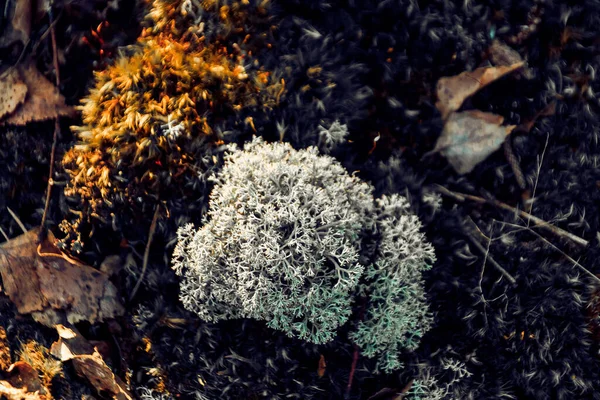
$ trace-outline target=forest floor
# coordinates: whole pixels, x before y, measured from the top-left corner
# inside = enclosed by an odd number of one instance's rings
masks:
[[[0,397],[10,399],[228,399],[600,399],[600,78],[600,4],[596,1],[492,1],[318,0],[180,1],[70,0],[50,1],[4,0],[0,17],[0,230],[5,240],[0,251]],[[195,5],[207,35],[229,51],[249,45],[247,71],[269,80],[267,105],[230,113],[226,104],[205,114],[218,140],[208,158],[222,161],[219,145],[228,142],[242,144],[255,135],[289,142],[297,149],[320,145],[320,132],[339,122],[347,126],[348,138],[330,154],[373,187],[376,195],[398,193],[408,198],[438,259],[423,279],[434,325],[415,351],[401,355],[405,368],[392,374],[375,373],[374,361],[361,355],[342,329],[334,341],[323,345],[308,344],[250,319],[209,324],[184,308],[179,299],[179,281],[170,264],[177,228],[186,222],[201,223],[211,185],[190,189],[196,197],[180,199],[178,189],[149,196],[146,186],[114,209],[96,214],[73,199],[68,153],[83,139],[76,135],[89,127],[78,107],[102,79],[112,79],[110,67],[132,55],[152,24],[147,11],[177,9],[179,14],[154,15],[175,31]],[[169,213],[158,214],[162,203]]]

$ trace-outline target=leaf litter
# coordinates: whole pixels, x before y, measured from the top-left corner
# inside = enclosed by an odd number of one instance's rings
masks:
[[[507,135],[511,133],[516,125],[501,126],[504,120],[502,116],[477,110],[471,110],[452,114],[447,121],[434,149],[429,154],[438,152],[445,157],[458,174],[465,174],[471,172],[477,164],[484,160],[501,146]]]
[[[466,71],[458,75],[440,78],[436,87],[437,98],[436,107],[440,112],[445,122],[443,130],[433,150],[425,154],[425,156],[437,153],[443,155],[458,174],[465,174],[471,172],[477,164],[481,162],[494,152],[498,150],[509,134],[515,129],[514,125],[503,126],[504,117],[491,113],[475,110],[456,112],[462,107],[465,100],[487,85],[513,72],[520,70],[525,64],[517,52],[498,42],[491,46],[490,51],[497,63],[511,65],[500,65],[493,67],[482,67],[470,72]]]
[[[6,293],[21,314],[31,314],[35,320],[49,327],[54,327],[57,323],[87,321],[91,323],[113,318],[124,313],[124,309],[117,295],[117,289],[109,280],[108,275],[63,254],[53,243],[53,237],[50,233],[48,238],[37,244],[39,228],[35,228],[0,246],[0,272]]]
[[[444,120],[448,118],[452,112],[459,110],[465,100],[487,85],[520,68],[525,64],[522,61],[508,66],[486,67],[478,68],[471,72],[467,71],[455,76],[440,78],[436,86],[436,92],[438,100],[435,107],[440,111]]]
[[[71,361],[76,372],[79,376],[83,377],[89,381],[99,393],[106,393],[116,400],[133,400],[131,393],[129,393],[124,382],[112,372],[110,368],[105,362],[97,349],[77,332],[75,328],[64,326],[59,323],[56,327],[60,339],[51,345],[51,354],[63,362]]]
[[[0,95],[0,124],[17,125],[26,125],[27,123],[47,120],[65,116],[71,117],[75,115],[75,109],[65,103],[65,99],[59,92],[57,87],[41,74],[32,62],[25,65],[20,65],[5,73],[0,80],[0,89],[4,94]]]

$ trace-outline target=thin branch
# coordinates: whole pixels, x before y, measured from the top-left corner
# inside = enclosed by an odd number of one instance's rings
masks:
[[[532,195],[532,197],[530,201],[530,206],[529,206],[527,211],[531,213],[533,212],[533,208],[535,200],[535,197],[541,169],[547,147],[549,140],[549,134],[548,132],[544,148],[538,162],[538,167],[536,173],[536,179],[533,190]],[[528,219],[527,226],[530,226],[529,221]]]
[[[8,236],[4,230],[0,227],[0,232],[4,237],[6,240],[6,242],[9,242],[10,240]]]
[[[149,232],[149,235],[144,254],[143,261],[142,271],[138,280],[133,290],[129,300],[132,301],[136,294],[142,282],[146,272],[148,263],[149,254],[150,252],[150,248],[155,231],[159,214],[160,207],[158,204],[155,209],[154,215],[152,221]]]
[[[510,166],[513,171],[516,180],[519,187],[524,192],[527,188],[525,179],[513,149],[510,137],[508,137],[504,143],[504,152]]]
[[[355,343],[354,345],[353,359],[352,361],[351,368],[348,380],[347,388],[346,389],[345,398],[348,399],[350,395],[351,390],[353,381],[353,377],[354,377],[357,365],[359,356],[359,348]]]
[[[489,246],[492,239],[488,240],[488,249],[486,250],[477,239],[476,239],[468,232],[466,232],[467,237],[472,244],[484,255],[487,261],[510,282],[511,285],[517,286],[516,279],[512,275],[496,262],[493,258],[489,253]],[[482,269],[479,283],[481,289],[481,282],[483,277],[483,273],[485,269],[485,260],[484,265]]]
[[[14,211],[13,211],[8,207],[7,206],[7,210],[11,216],[22,230],[24,232],[22,233],[27,233],[27,230],[25,226],[21,220],[19,218]]]
[[[54,184],[53,176],[56,149],[59,133],[60,135],[60,127],[59,118],[57,115],[55,122],[51,152],[50,157],[49,173],[44,210],[42,216],[40,227],[41,225],[40,233],[38,237],[38,241],[42,241],[47,232],[44,228],[47,218],[51,198],[52,188]],[[58,54],[54,24],[52,20],[51,7],[48,13],[50,21],[50,33],[53,52],[53,65],[55,70],[57,93],[57,97],[60,96],[60,76],[58,60]]]
[[[436,184],[435,189],[442,194],[452,198],[461,203],[468,200],[481,204],[489,204],[518,215],[522,218],[532,222],[539,227],[547,230],[560,237],[566,238],[583,247],[587,247],[589,243],[588,241],[549,223],[524,211],[520,210],[500,201],[493,199],[487,199],[477,196],[451,191],[444,187]]]
[[[598,282],[600,282],[600,278],[594,274],[559,248],[538,233],[534,231],[528,227],[522,227],[519,225],[506,222],[499,222],[507,225],[515,227],[523,228],[527,230],[533,234],[538,238],[551,247],[580,269],[586,274],[588,275]]]

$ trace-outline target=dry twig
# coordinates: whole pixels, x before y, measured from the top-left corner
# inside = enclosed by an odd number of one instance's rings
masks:
[[[596,281],[600,283],[600,277],[597,276],[590,271],[559,248],[548,240],[535,231],[528,227],[524,227],[519,225],[501,221],[499,221],[500,223],[517,228],[523,229],[530,232],[549,246],[559,253],[576,266],[586,274]]]
[[[45,205],[40,225],[41,227],[38,241],[42,241],[47,232],[45,228],[45,224],[49,207],[53,185],[54,185],[53,176],[56,149],[59,133],[60,135],[60,129],[59,116],[56,116],[55,122],[51,152],[50,156],[49,175],[46,193]],[[53,52],[53,65],[55,70],[56,78],[57,96],[60,96],[60,76],[58,60],[58,53],[53,19],[51,9],[49,9],[48,13],[50,21],[50,33]]]
[[[161,206],[157,205],[154,214],[152,222],[150,227],[148,240],[146,246],[144,254],[143,261],[142,271],[138,280],[133,290],[129,300],[133,300],[142,282],[146,272],[147,268],[150,249],[155,230],[156,230],[157,221],[159,213],[160,207]]]
[[[468,231],[467,236],[470,242],[484,255],[486,260],[499,272],[509,281],[511,285],[516,286],[517,284],[516,279],[501,266],[497,263],[489,253],[489,246],[491,242],[491,237],[488,241],[488,246],[487,250],[483,247],[479,241],[472,236]],[[479,283],[481,289],[481,282],[483,277],[483,273],[485,268],[485,261],[482,269]]]
[[[588,241],[551,224],[541,219],[521,210],[515,208],[507,204],[495,199],[487,199],[477,196],[450,191],[450,190],[440,185],[436,184],[435,187],[438,192],[457,201],[462,203],[466,200],[472,201],[481,204],[489,204],[518,215],[522,218],[532,222],[539,227],[546,229],[559,237],[566,238],[583,247],[587,247],[589,243]]]

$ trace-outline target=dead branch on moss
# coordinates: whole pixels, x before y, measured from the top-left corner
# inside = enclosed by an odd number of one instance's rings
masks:
[[[160,207],[161,206],[157,205],[154,214],[152,222],[150,227],[148,240],[146,246],[144,254],[143,261],[142,271],[138,280],[134,288],[130,297],[130,302],[134,298],[142,282],[147,269],[150,248],[156,228]]]
[[[497,263],[494,259],[489,253],[489,243],[488,245],[488,249],[485,249],[477,239],[473,237],[473,236],[470,232],[466,232],[467,237],[472,244],[484,255],[489,263],[509,281],[512,286],[516,286],[517,284],[516,279],[505,269]],[[483,270],[481,274],[483,276]],[[489,241],[491,242],[491,238]]]
[[[526,226],[522,226],[502,221],[498,221],[499,223],[528,231],[541,240],[546,244],[552,248],[563,256],[574,265],[597,282],[600,282],[600,278],[594,274],[555,245],[535,231],[530,228]]]
[[[480,204],[488,204],[518,215],[522,218],[527,220],[539,227],[545,229],[559,237],[568,239],[573,242],[583,247],[587,247],[589,243],[588,241],[549,223],[524,211],[517,209],[507,204],[495,199],[487,199],[477,196],[452,191],[436,183],[435,188],[438,192],[459,202],[462,203],[468,200]]]

